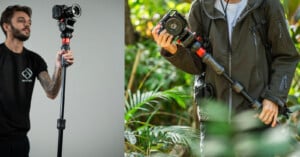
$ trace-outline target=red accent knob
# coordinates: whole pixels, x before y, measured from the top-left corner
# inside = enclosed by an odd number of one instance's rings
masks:
[[[196,54],[200,57],[202,58],[206,53],[206,50],[203,48],[201,48],[197,50]]]
[[[65,44],[69,44],[70,42],[70,38],[62,38],[62,43]]]

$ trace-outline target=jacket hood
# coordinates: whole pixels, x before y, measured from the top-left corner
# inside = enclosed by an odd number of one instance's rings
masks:
[[[207,15],[209,17],[212,19],[220,18],[224,18],[224,15],[215,8],[214,5],[217,0],[197,0],[199,1],[203,1],[202,6],[202,7],[204,11]],[[252,10],[260,6],[261,4],[264,0],[248,0],[248,1],[247,5],[245,9],[242,13],[241,17],[245,15]]]

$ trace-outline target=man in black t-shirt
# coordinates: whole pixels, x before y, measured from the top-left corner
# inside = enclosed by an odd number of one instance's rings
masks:
[[[54,99],[57,95],[59,91],[61,82],[61,56],[67,61],[70,66],[74,61],[73,55],[71,51],[60,51],[57,53],[54,73],[51,79],[48,73],[46,62],[37,54],[25,48],[23,44],[30,36],[31,16],[31,7],[15,5],[7,7],[1,16],[1,22],[0,20],[1,27],[6,37],[5,43],[0,44],[0,157],[29,157],[29,142],[27,136],[30,126],[29,114],[32,94],[35,81],[35,77],[39,80],[48,97]]]

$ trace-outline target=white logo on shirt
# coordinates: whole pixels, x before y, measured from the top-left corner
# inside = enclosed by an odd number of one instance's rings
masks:
[[[21,73],[23,77],[22,82],[32,82],[32,78],[31,80],[33,73],[30,68],[26,68],[23,72],[22,70],[22,73]]]

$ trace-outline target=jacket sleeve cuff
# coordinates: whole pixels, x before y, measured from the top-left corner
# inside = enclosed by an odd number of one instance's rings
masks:
[[[285,101],[284,101],[281,99],[273,95],[270,91],[265,91],[267,92],[263,93],[262,97],[271,101],[278,105],[280,107],[285,107]]]
[[[172,54],[166,50],[162,48],[160,53],[161,53],[162,56],[169,59],[174,58],[178,58],[176,57],[181,56],[184,51],[185,48],[181,47],[183,46],[177,45],[177,50],[175,54]]]
[[[172,57],[174,55],[172,54],[166,50],[162,48],[161,51],[161,55],[168,58],[168,57]]]

